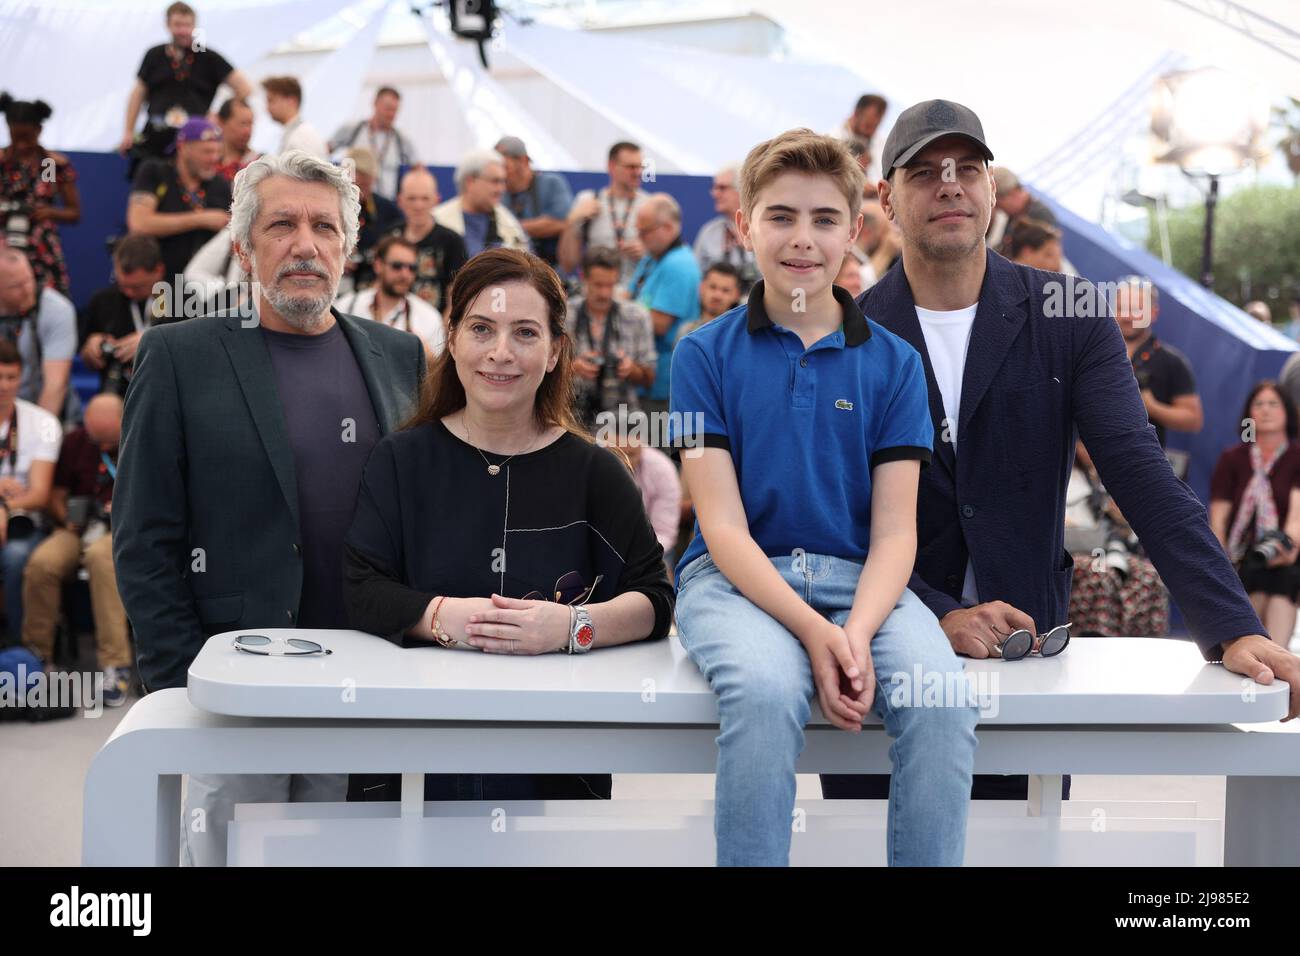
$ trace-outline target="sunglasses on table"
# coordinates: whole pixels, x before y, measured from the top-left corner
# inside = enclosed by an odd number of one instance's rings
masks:
[[[531,591],[524,596],[523,600],[543,600],[570,606],[586,604],[603,578],[603,575],[597,575],[592,584],[587,586],[581,574],[575,571],[562,575],[555,583],[550,595],[537,590]]]
[[[1022,659],[1035,653],[1044,658],[1056,656],[1063,652],[1070,642],[1070,623],[1056,627],[1043,634],[1035,636],[1030,630],[1019,628],[1006,635],[991,626],[994,633],[1002,639],[996,646],[1002,659],[1010,661]]]
[[[257,634],[241,634],[234,638],[232,643],[236,650],[261,656],[300,656],[333,654],[331,650],[316,642],[299,638],[274,638]]]

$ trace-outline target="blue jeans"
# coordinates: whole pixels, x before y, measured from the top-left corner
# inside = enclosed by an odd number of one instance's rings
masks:
[[[796,785],[795,770],[815,689],[809,659],[803,645],[777,621],[740,594],[705,553],[681,570],[676,609],[681,643],[718,696],[721,727],[716,781],[715,828],[718,865],[788,866]],[[925,674],[962,674],[963,667],[931,612],[906,589],[870,645],[878,686],[872,707],[893,742],[890,749],[893,777],[888,809],[887,856],[890,865],[960,865],[963,861],[979,708],[970,699],[955,706],[899,706],[888,675],[913,673],[918,664]],[[770,559],[783,578],[813,608],[841,626],[847,619],[862,570],[861,563],[827,556],[804,554]]]
[[[15,643],[19,640],[22,630],[22,603],[24,570],[32,552],[49,534],[45,529],[40,529],[23,538],[9,538],[0,551],[0,570],[3,574],[5,609],[9,639]]]

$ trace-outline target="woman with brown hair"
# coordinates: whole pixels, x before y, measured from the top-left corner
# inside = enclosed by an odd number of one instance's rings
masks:
[[[1238,570],[1238,574],[1270,638],[1286,648],[1295,629],[1300,586],[1300,482],[1300,417],[1288,393],[1273,380],[1262,380],[1252,388],[1239,419],[1246,425],[1239,440],[1221,454],[1211,478],[1208,515],[1211,528]]]
[[[628,467],[612,451],[595,445],[578,426],[571,410],[572,343],[565,331],[566,302],[559,278],[540,258],[522,252],[497,248],[474,257],[458,273],[450,292],[447,346],[425,380],[417,411],[404,428],[379,441],[366,465],[345,550],[345,599],[352,625],[406,646],[430,644],[508,654],[570,653],[667,635],[674,598],[661,550]],[[546,799],[609,796],[609,776],[434,776],[426,777],[426,799]],[[367,786],[366,799],[396,799],[396,794]]]

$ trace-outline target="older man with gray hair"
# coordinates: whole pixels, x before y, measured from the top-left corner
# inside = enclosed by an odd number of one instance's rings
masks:
[[[114,555],[119,591],[136,636],[139,674],[147,691],[185,686],[188,666],[210,635],[230,630],[274,627],[345,628],[350,625],[341,600],[341,551],[364,464],[372,447],[410,413],[425,371],[425,351],[417,336],[332,310],[344,263],[358,239],[359,191],[345,171],[302,151],[258,158],[235,177],[231,215],[233,251],[253,285],[250,316],[220,314],[195,321],[152,327],[141,338],[126,401],[115,503]],[[344,799],[346,776],[193,776],[189,778],[186,813],[182,839],[182,861],[194,864],[224,864],[227,828],[235,803]]]
[[[658,359],[655,380],[644,392],[642,407],[650,413],[667,412],[672,354],[681,326],[698,316],[701,273],[692,250],[681,241],[681,209],[676,200],[667,193],[652,193],[638,210],[635,224],[646,253],[638,263],[629,283],[629,295],[650,313]]]
[[[710,266],[718,262],[725,262],[735,267],[740,274],[741,295],[745,296],[758,277],[753,251],[745,248],[738,231],[736,216],[740,206],[737,178],[740,165],[732,163],[723,167],[715,173],[711,188],[711,195],[718,215],[704,224],[698,231],[693,244],[693,250],[701,274],[705,274]]]
[[[502,203],[507,183],[503,157],[495,151],[477,151],[469,154],[455,171],[455,184],[459,195],[435,207],[433,214],[435,221],[457,233],[464,239],[468,256],[472,257],[485,249],[504,247],[526,251],[531,250],[528,235],[515,217]]]

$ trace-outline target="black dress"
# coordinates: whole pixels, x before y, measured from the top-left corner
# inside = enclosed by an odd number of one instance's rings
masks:
[[[533,591],[551,592],[557,579],[576,572],[588,586],[598,575],[602,578],[589,602],[600,603],[632,590],[646,595],[656,611],[651,640],[666,636],[671,622],[674,597],[658,543],[632,475],[613,453],[567,433],[537,451],[509,458],[485,452],[488,461],[502,465],[499,475],[490,475],[481,453],[438,423],[389,434],[375,447],[363,473],[352,525],[344,544],[344,598],[352,626],[406,646],[424,646],[429,642],[407,636],[435,596],[487,597],[494,593],[520,598]],[[610,796],[610,776],[605,774],[574,775],[426,775],[425,799],[578,799]],[[398,799],[396,775],[353,775],[349,799]]]

